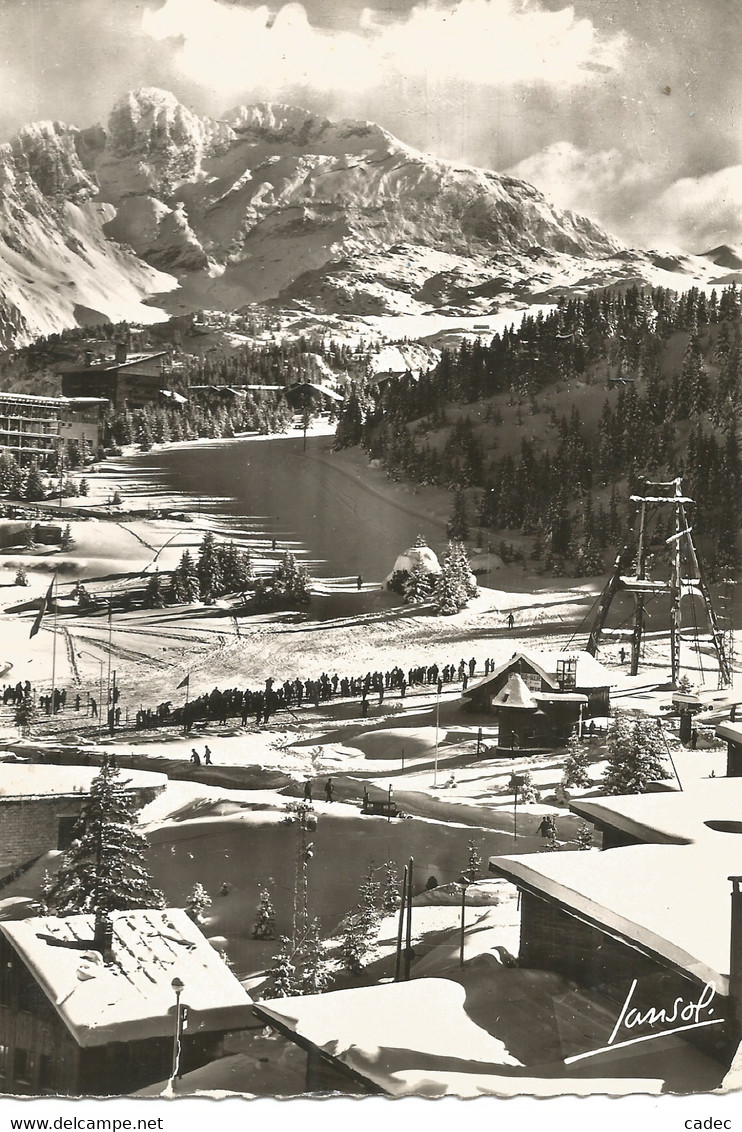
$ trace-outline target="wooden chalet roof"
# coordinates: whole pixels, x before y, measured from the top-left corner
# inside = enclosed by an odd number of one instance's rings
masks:
[[[111,915],[113,930],[112,961],[107,964],[93,947],[94,915],[48,916],[0,923],[0,930],[33,976],[78,1045],[86,1047],[172,1035],[176,1000],[171,983],[177,976],[184,984],[181,1002],[189,1007],[188,1034],[244,1028],[252,1022],[252,1000],[212,946],[182,909],[134,910]]]

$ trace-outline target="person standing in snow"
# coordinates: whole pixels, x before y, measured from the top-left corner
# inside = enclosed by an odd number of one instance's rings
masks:
[[[201,765],[201,760],[199,755],[195,748],[193,748],[190,759],[191,763],[195,765]]]
[[[212,765],[210,748],[207,746],[205,746],[204,759],[204,764],[208,766]]]
[[[333,802],[333,796],[334,790],[331,777],[330,779],[329,777],[325,785],[325,794],[326,802],[331,803]]]
[[[303,797],[304,801],[311,803],[313,799],[312,796],[312,790],[313,784],[311,779],[307,779],[304,784]]]

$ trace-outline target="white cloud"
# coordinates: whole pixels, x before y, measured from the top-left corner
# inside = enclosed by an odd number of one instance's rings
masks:
[[[742,245],[742,165],[734,165],[697,177],[687,177],[677,180],[661,193],[648,210],[658,227],[691,251],[699,252],[721,243]]]
[[[590,153],[562,140],[521,161],[507,172],[535,184],[558,207],[571,209],[591,217],[628,242],[643,246],[671,250],[698,251],[719,243],[742,244],[742,166],[732,166],[699,177],[674,179],[669,162],[632,160],[617,148]]]
[[[227,5],[216,0],[167,0],[160,10],[145,10],[141,21],[144,32],[156,39],[179,41],[179,62],[186,76],[225,96],[238,97],[244,92],[262,90],[270,97],[303,86],[323,91],[359,92],[377,87],[393,76],[428,79],[436,85],[454,81],[492,87],[530,83],[543,83],[566,88],[582,84],[619,65],[625,46],[622,35],[603,40],[589,19],[578,19],[570,6],[557,11],[544,11],[535,0],[461,0],[447,7],[426,3],[415,6],[402,21],[378,20],[370,7],[360,12],[357,30],[330,33],[312,26],[301,3],[287,3],[273,17],[267,6]]]

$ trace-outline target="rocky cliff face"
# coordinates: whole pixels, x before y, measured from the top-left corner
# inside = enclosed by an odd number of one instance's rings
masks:
[[[407,147],[376,124],[353,121],[333,122],[296,108],[271,103],[237,108],[219,120],[197,116],[166,91],[147,89],[128,94],[114,109],[106,126],[81,130],[54,122],[29,126],[0,151],[0,345],[22,342],[82,320],[157,318],[148,301],[175,313],[203,306],[231,308],[255,301],[291,302],[324,310],[371,312],[426,309],[474,301],[482,310],[513,283],[538,274],[537,263],[579,262],[581,275],[624,252],[616,241],[588,219],[557,210],[531,185],[493,172],[435,160]]]

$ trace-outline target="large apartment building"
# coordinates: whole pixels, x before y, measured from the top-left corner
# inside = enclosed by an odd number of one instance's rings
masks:
[[[107,399],[99,397],[46,397],[27,394],[0,393],[0,452],[11,452],[22,464],[34,461],[44,464],[67,442],[76,441],[82,450],[94,455],[101,446],[104,416],[109,404]]]

